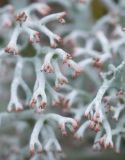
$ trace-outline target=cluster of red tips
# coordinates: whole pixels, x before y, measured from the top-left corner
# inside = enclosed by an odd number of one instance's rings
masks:
[[[99,112],[97,112],[93,115],[92,119],[94,122],[98,122],[101,123],[102,122],[102,118],[101,120]]]
[[[65,126],[66,124],[64,123],[66,122],[62,123],[59,124],[59,128],[60,128],[63,135],[67,135],[67,132]],[[77,128],[78,127],[77,120],[76,122],[73,118],[72,122],[70,122],[72,126],[73,127],[71,131],[74,132]]]
[[[21,12],[23,13],[18,13],[20,14],[16,15],[16,21],[25,22],[27,18],[27,16],[25,12]]]
[[[91,114],[87,112],[85,112],[84,115],[84,117],[91,120]]]
[[[65,20],[64,17],[68,14],[66,12],[62,12],[61,17],[60,15],[58,19],[59,21],[59,22],[63,24],[64,22],[65,24]]]
[[[67,53],[65,59],[64,57],[63,63],[67,63],[67,60],[73,59],[72,58],[71,54]]]
[[[35,32],[35,35],[34,33],[33,38],[30,38],[30,43],[34,43],[33,42],[39,43],[40,41],[40,33],[39,32]]]
[[[19,106],[14,106],[16,107],[12,106],[12,108],[7,108],[7,111],[10,112],[19,112],[23,111],[23,106],[21,105],[17,105]]]
[[[89,113],[87,113],[85,112],[84,116],[89,119],[90,119],[90,121],[89,128],[95,131],[96,132],[100,131],[101,127],[102,119],[100,118],[100,114],[98,113],[94,113],[96,114],[92,115]]]
[[[40,108],[43,109],[46,107],[47,103],[43,101],[42,101],[40,105]]]
[[[57,83],[55,84],[55,88],[56,90],[60,88],[60,85],[68,84],[68,79],[67,78],[62,76],[63,77],[61,77],[57,79]]]
[[[31,108],[34,108],[36,104],[36,100],[33,98],[30,103]]]
[[[124,96],[124,91],[123,90],[119,90],[116,94],[116,96],[119,96],[117,97],[121,96],[120,97],[123,96]]]
[[[34,98],[32,98],[30,104],[31,108],[34,108],[36,106],[37,100]],[[41,102],[39,108],[41,109],[45,109],[45,108],[47,104],[46,102],[42,101]]]
[[[7,47],[3,50],[6,52],[10,54],[13,54],[18,55],[19,51],[15,48],[11,47]]]
[[[42,147],[40,143],[41,142],[37,143],[33,144],[35,145],[30,146],[30,151],[29,149],[31,156],[34,156],[35,152],[35,151],[39,154],[43,153],[42,152]],[[37,149],[38,147],[37,152],[35,148],[37,147]]]
[[[67,84],[68,82],[69,81],[65,78],[62,78],[58,80],[59,82],[59,84],[64,85],[62,84]]]
[[[17,106],[14,111],[19,112],[23,111],[23,107],[21,106]]]
[[[100,138],[98,142],[101,146],[102,147],[106,149],[109,148],[113,148],[113,144],[112,141],[108,141],[106,137],[107,136],[104,136]]]
[[[47,64],[43,64],[42,69],[41,67],[41,71],[48,72],[46,73],[50,73],[54,72],[53,66],[49,63]]]
[[[71,54],[67,53],[66,58],[66,59],[70,60],[68,59],[72,59],[72,58]]]
[[[53,41],[52,39],[50,43],[52,44],[50,44],[52,48],[55,48],[59,45],[57,44],[62,42],[62,38],[58,35],[56,35],[53,39]]]
[[[91,129],[95,131],[96,132],[100,131],[101,127],[101,124],[99,122],[91,121],[89,127]]]

